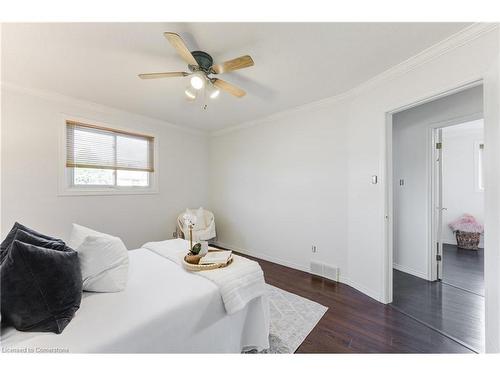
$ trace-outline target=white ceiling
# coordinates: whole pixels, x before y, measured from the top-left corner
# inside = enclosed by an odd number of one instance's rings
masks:
[[[168,121],[179,125],[206,130],[214,130],[256,119],[285,109],[342,93],[470,25],[463,23],[210,23],[64,23],[47,24],[4,24],[2,30],[2,80],[23,86],[44,89]],[[210,100],[208,110],[201,110],[201,104],[186,102],[183,92],[188,84],[188,78],[172,78],[153,80],[139,80],[137,73],[187,70],[186,65],[163,36],[164,31],[178,32],[192,50],[201,49],[211,54],[217,63],[245,54],[251,54],[256,66],[235,72],[224,74],[222,78],[245,89],[248,95],[240,100],[222,92],[217,100]]]

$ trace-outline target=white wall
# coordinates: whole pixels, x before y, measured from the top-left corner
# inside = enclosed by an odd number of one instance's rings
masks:
[[[444,128],[443,131],[443,206],[447,208],[443,213],[443,242],[456,245],[456,238],[448,224],[466,213],[473,215],[479,222],[484,223],[484,191],[478,190],[477,173],[478,164],[477,149],[477,144],[484,142],[484,133],[483,120],[478,120],[472,122]],[[483,247],[483,238],[481,235],[481,240],[480,247]]]
[[[329,261],[340,266],[346,282],[380,301],[389,302],[393,296],[390,280],[392,265],[387,224],[393,218],[388,203],[385,177],[391,174],[386,168],[387,136],[386,113],[485,77],[485,90],[491,92],[489,106],[499,106],[497,59],[499,49],[498,29],[479,26],[465,32],[461,37],[449,40],[340,97],[330,99],[237,127],[231,132],[218,132],[211,140],[211,162],[210,197],[217,209],[220,241],[255,254],[278,254],[282,262],[305,267],[311,255],[307,243],[293,244],[298,238],[296,231],[314,228],[305,235],[321,245],[318,256],[326,244],[342,244],[333,251],[322,251]],[[487,304],[487,336],[487,351],[500,351],[499,288],[492,282],[498,280],[500,265],[490,268],[490,300]],[[308,224],[301,219],[289,226],[294,217],[289,214],[294,206],[302,207],[323,207],[320,212],[329,212],[326,227],[315,224],[323,218]],[[320,163],[328,188],[320,189],[297,173],[304,169],[316,166],[324,158],[335,162]],[[485,118],[485,133],[491,132],[490,147],[500,147],[496,107],[492,107]],[[497,203],[500,178],[500,172],[492,169],[487,184],[493,192],[489,199]],[[490,256],[494,262],[500,259],[500,238],[493,233],[485,257]],[[491,231],[500,232],[499,212],[490,212]],[[238,167],[230,161],[241,150],[246,155]],[[263,190],[270,177],[274,186],[274,194],[267,196]],[[487,152],[489,161],[500,166],[500,161],[494,151]],[[330,127],[328,136],[312,136],[319,126],[325,131]],[[311,145],[307,149],[314,149],[312,158],[306,155],[302,140]],[[379,175],[379,184],[371,184],[371,175]],[[236,205],[220,203],[224,194],[228,194],[228,201]],[[335,223],[343,223],[338,228],[328,220],[338,214]],[[239,215],[240,205],[245,205],[243,215]],[[244,218],[250,211],[255,211],[248,220]],[[253,158],[261,159],[260,164],[252,162]],[[347,209],[347,231],[345,224],[345,209]],[[347,181],[343,172],[347,166]],[[277,199],[282,203],[277,210]],[[295,177],[288,175],[294,170]],[[304,212],[296,212],[306,217]]]
[[[2,89],[2,156],[1,173],[2,183],[1,210],[2,236],[6,234],[15,221],[19,221],[42,232],[67,239],[72,221],[121,237],[129,249],[137,248],[147,241],[171,238],[175,227],[177,214],[187,207],[205,206],[208,192],[206,187],[208,146],[206,136],[185,131],[163,122],[93,104],[32,90],[24,90],[3,84]],[[62,113],[156,135],[159,140],[159,193],[147,195],[58,196],[59,138],[62,122]]]
[[[430,214],[428,202],[431,196],[430,183],[430,173],[431,129],[439,123],[469,116],[482,117],[483,105],[483,87],[479,86],[397,113],[393,117],[393,184],[394,214],[393,252],[394,268],[431,281],[429,247],[431,233],[430,228]],[[404,180],[404,186],[399,185],[400,179]]]
[[[309,261],[314,258],[339,267],[342,273],[347,271],[347,220],[347,138],[348,108],[340,102],[336,105],[316,108],[305,111],[297,111],[262,122],[255,126],[212,139],[210,150],[210,177],[211,205],[214,209],[217,220],[218,241],[222,244],[272,261],[309,271]],[[312,254],[311,246],[316,245],[317,253]]]

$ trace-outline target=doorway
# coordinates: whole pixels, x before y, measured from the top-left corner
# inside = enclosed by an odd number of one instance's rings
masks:
[[[462,214],[472,214],[479,224],[483,223],[484,178],[482,164],[482,151],[484,147],[482,111],[483,105],[482,86],[476,86],[394,114],[392,120],[392,147],[393,247],[393,307],[475,352],[484,352],[484,252],[481,245],[475,250],[461,248],[449,224],[461,218]]]

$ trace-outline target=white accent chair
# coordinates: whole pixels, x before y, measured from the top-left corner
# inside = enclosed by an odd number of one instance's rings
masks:
[[[185,225],[183,217],[186,213],[196,216],[196,223],[193,228],[192,232],[193,238],[193,242],[203,241],[207,241],[215,238],[216,234],[215,219],[213,213],[201,207],[197,209],[187,209],[178,216],[177,221],[177,237],[182,238],[189,240],[189,228]]]

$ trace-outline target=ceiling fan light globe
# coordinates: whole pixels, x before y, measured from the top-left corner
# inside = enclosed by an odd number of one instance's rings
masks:
[[[216,88],[212,89],[209,95],[209,96],[211,99],[215,99],[219,96],[220,92],[220,90]]]
[[[191,88],[187,88],[185,91],[185,94],[188,100],[193,101],[196,99],[196,92],[194,92]]]
[[[200,77],[200,75],[196,74],[191,77],[190,82],[191,86],[196,90],[200,90],[204,87],[205,81],[204,83],[204,78]]]

